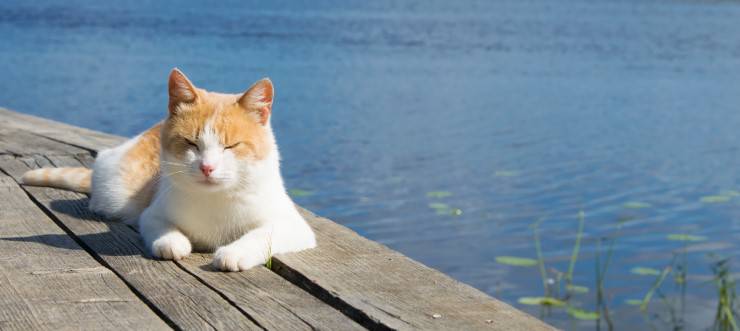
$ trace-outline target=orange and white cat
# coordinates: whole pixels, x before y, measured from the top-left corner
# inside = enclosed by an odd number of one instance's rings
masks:
[[[201,251],[215,251],[213,264],[222,270],[231,271],[245,270],[266,262],[269,254],[293,252],[315,247],[316,243],[312,230],[298,212],[285,190],[279,167],[279,154],[270,123],[274,92],[271,80],[261,79],[241,95],[215,93],[196,88],[180,70],[174,69],[169,76],[169,113],[166,119],[143,133],[114,148],[100,151],[91,170],[84,168],[37,169],[24,174],[23,182],[31,185],[50,186],[91,193],[90,208],[100,214],[138,224],[144,243],[155,257],[176,260],[188,256],[193,249]]]

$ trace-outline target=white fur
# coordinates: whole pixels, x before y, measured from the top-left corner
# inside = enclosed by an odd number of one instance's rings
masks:
[[[136,145],[141,136],[141,134],[116,147],[100,151],[96,157],[93,167],[91,194],[89,208],[93,211],[111,218],[121,219],[130,224],[134,224],[143,210],[143,207],[131,201],[131,195],[127,190],[123,182],[120,167],[121,160],[129,149]]]
[[[188,255],[192,249],[215,252],[214,265],[222,270],[233,271],[244,270],[266,262],[270,254],[288,253],[315,247],[316,243],[313,232],[298,212],[285,190],[279,168],[279,153],[268,122],[266,126],[271,141],[271,151],[264,160],[242,160],[235,158],[232,152],[221,145],[210,124],[206,125],[197,142],[198,148],[192,148],[187,152],[184,160],[179,160],[165,152],[161,154],[161,176],[153,201],[143,212],[132,205],[122,184],[118,165],[125,152],[134,145],[139,137],[134,138],[121,146],[101,152],[96,160],[93,178],[91,209],[101,213],[130,220],[139,218],[139,229],[146,245],[154,256],[165,259],[179,259]],[[198,169],[202,161],[216,167],[208,180]]]

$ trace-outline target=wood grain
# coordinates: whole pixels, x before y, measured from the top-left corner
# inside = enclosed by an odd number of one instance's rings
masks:
[[[241,311],[232,305],[217,293],[171,261],[159,261],[145,257],[145,250],[136,232],[124,224],[116,221],[106,222],[90,212],[87,207],[88,198],[82,194],[50,188],[26,186],[25,190],[49,213],[71,233],[73,233],[86,248],[100,259],[142,297],[144,298],[174,325],[179,328],[204,330],[221,329],[237,329],[258,330],[262,329]],[[26,171],[37,166],[41,158],[34,159],[26,158],[0,161],[0,169],[17,179]],[[50,159],[62,166],[81,166],[82,164],[72,156],[49,156]]]
[[[125,138],[100,132],[82,128],[38,117],[11,111],[4,108],[0,107],[0,127],[11,129],[18,129],[27,131],[37,136],[59,141],[63,141],[67,144],[92,151],[110,147],[120,144]]]
[[[316,232],[319,246],[315,249],[295,254],[277,255],[274,259],[275,270],[286,278],[351,316],[367,327],[376,329],[473,330],[552,330],[553,328],[534,318],[469,286],[456,281],[441,273],[404,256],[378,243],[366,239],[345,227],[300,208],[301,212]]]
[[[0,330],[72,329],[122,329],[165,330],[170,328],[111,271],[96,261],[39,209],[12,178],[0,174],[0,253]]]

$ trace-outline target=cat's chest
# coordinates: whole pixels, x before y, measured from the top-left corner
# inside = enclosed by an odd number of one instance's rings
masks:
[[[250,230],[259,226],[263,221],[259,214],[253,212],[254,209],[248,201],[237,200],[191,199],[187,201],[180,201],[170,206],[178,206],[169,210],[169,218],[191,241],[196,248],[204,250],[212,250],[220,246],[227,245],[242,236]]]

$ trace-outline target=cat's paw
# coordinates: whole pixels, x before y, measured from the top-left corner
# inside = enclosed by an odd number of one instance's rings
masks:
[[[243,248],[229,245],[230,246],[223,246],[217,249],[214,255],[213,266],[223,271],[243,271],[258,265],[265,263],[266,259],[264,256],[259,256],[253,252],[249,252]]]
[[[157,239],[152,243],[151,248],[152,253],[155,257],[167,260],[179,260],[191,254],[192,246],[188,238],[180,232],[174,231],[175,232],[170,232]]]

